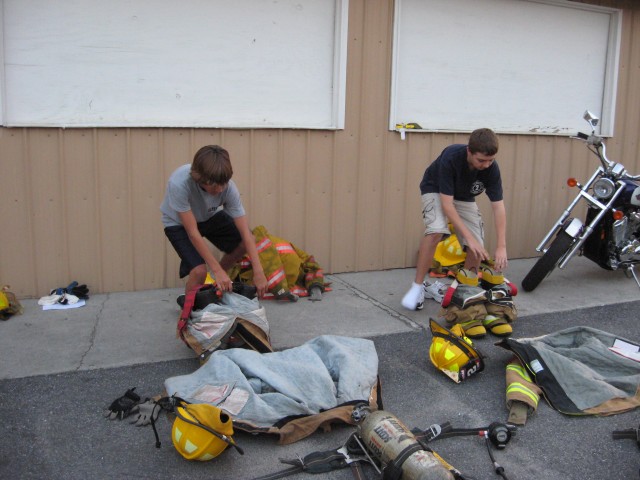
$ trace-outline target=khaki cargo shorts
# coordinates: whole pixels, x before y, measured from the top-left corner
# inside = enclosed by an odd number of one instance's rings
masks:
[[[441,233],[447,235],[451,233],[448,227],[448,220],[442,209],[441,201],[439,193],[426,193],[421,196],[423,209],[422,212],[425,228],[424,235],[428,234]],[[476,202],[468,202],[453,200],[454,207],[469,230],[482,245],[484,237],[484,222]],[[466,239],[459,237],[460,244],[467,245]]]

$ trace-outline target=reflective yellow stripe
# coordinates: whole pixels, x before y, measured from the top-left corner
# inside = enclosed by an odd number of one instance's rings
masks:
[[[532,380],[525,368],[520,365],[514,364],[508,364],[506,368],[508,370],[510,370],[516,373],[525,380],[529,382],[532,382]]]
[[[459,325],[464,328],[472,326],[482,326],[482,321],[480,320],[468,320],[470,321],[462,322],[458,322]]]
[[[513,383],[508,386],[506,391],[507,397],[511,394],[520,393],[531,399],[534,405],[537,407],[539,400],[539,396],[534,392],[525,386],[519,383]]]

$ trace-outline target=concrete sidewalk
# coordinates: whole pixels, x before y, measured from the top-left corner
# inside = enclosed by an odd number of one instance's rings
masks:
[[[19,378],[40,375],[143,364],[171,360],[193,358],[194,354],[175,335],[179,309],[175,300],[182,289],[164,289],[148,291],[91,295],[85,306],[76,309],[43,311],[35,299],[22,301],[26,312],[0,323],[0,379]],[[439,304],[428,300],[423,311],[407,311],[401,307],[400,300],[412,281],[415,269],[395,269],[382,271],[328,275],[332,290],[326,293],[321,302],[312,302],[305,298],[293,303],[269,300],[263,301],[270,325],[272,345],[278,350],[297,346],[322,334],[330,334],[370,338],[384,335],[428,328],[428,318],[437,316]],[[533,293],[519,292],[515,299],[520,318],[532,315],[640,300],[640,290],[633,279],[629,279],[620,271],[607,271],[582,258],[574,258],[564,270],[555,270]],[[536,259],[512,260],[506,275],[517,287]]]

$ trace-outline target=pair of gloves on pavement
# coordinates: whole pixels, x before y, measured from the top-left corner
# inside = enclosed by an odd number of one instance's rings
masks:
[[[113,401],[107,409],[105,409],[103,416],[111,420],[117,419],[121,420],[125,418],[130,417],[129,423],[138,426],[146,426],[156,421],[160,413],[161,409],[160,405],[153,399],[147,398],[143,401],[135,391],[135,386],[125,392],[125,394]]]
[[[66,287],[62,287],[51,290],[49,295],[41,297],[38,301],[38,304],[43,306],[48,305],[60,304],[65,305],[72,305],[76,303],[81,299],[89,299],[89,290],[86,284],[79,285],[77,281],[73,281]]]

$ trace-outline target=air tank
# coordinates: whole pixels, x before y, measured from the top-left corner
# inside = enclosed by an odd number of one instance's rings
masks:
[[[401,472],[400,480],[454,480],[453,473],[439,461],[434,454],[423,449],[413,434],[397,417],[383,410],[373,411],[365,407],[354,411],[354,419],[358,425],[360,438],[370,454],[378,460],[387,469],[389,464],[404,454],[409,455],[400,466]]]

